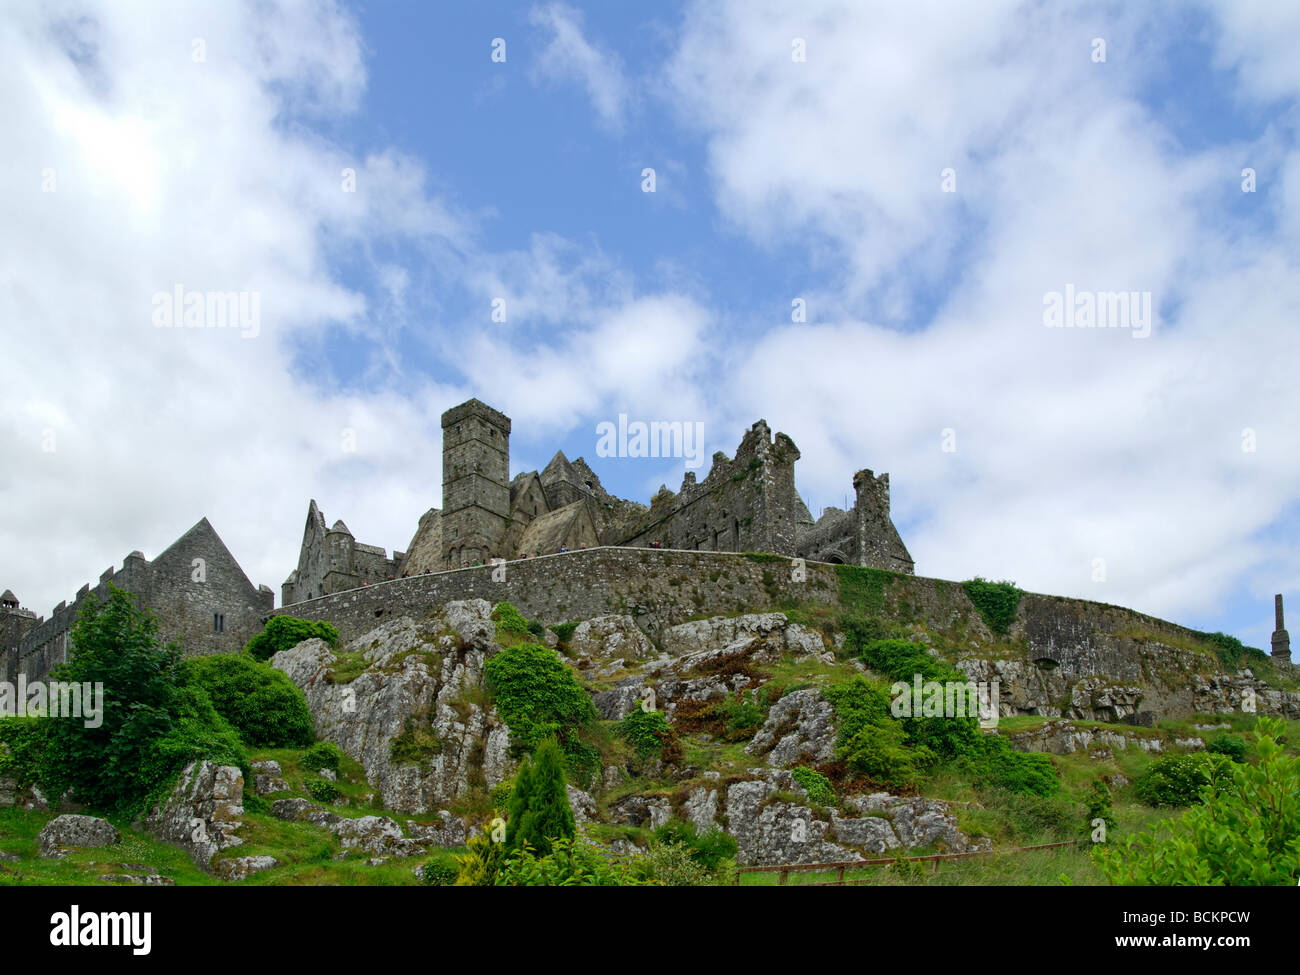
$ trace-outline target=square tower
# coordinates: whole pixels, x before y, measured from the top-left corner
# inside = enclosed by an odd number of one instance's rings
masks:
[[[445,412],[441,419],[443,438],[443,499],[442,522],[443,556],[448,565],[454,567],[486,561],[499,555],[510,513],[509,450],[510,418],[476,399],[472,399]]]

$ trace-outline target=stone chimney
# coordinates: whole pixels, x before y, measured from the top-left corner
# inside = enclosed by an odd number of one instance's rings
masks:
[[[1275,663],[1283,663],[1289,665],[1291,662],[1289,636],[1284,627],[1283,608],[1283,595],[1278,593],[1275,597],[1275,628],[1271,640],[1271,655]]]

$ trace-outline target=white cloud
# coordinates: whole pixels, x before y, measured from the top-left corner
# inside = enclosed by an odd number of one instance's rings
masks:
[[[568,5],[560,3],[549,3],[532,9],[529,18],[531,23],[549,33],[549,40],[537,59],[536,68],[541,76],[552,80],[577,82],[584,87],[599,117],[607,127],[616,131],[622,130],[629,99],[629,86],[617,55],[590,42],[584,34],[581,13]]]

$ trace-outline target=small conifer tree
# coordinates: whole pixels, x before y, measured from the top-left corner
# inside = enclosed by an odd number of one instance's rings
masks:
[[[551,840],[573,838],[576,831],[575,819],[568,799],[564,768],[564,755],[554,738],[545,740],[519,770],[511,796],[506,846],[511,852],[520,849],[526,843],[541,856],[551,853]]]

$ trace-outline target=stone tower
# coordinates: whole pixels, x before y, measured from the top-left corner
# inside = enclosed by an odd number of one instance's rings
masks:
[[[443,489],[442,540],[444,558],[449,567],[459,567],[499,556],[510,514],[509,449],[510,419],[475,398],[445,411],[441,419],[443,438]]]
[[[1278,593],[1275,597],[1275,629],[1271,638],[1271,655],[1274,662],[1287,664],[1291,663],[1289,636],[1284,627],[1283,608],[1283,597]]]

